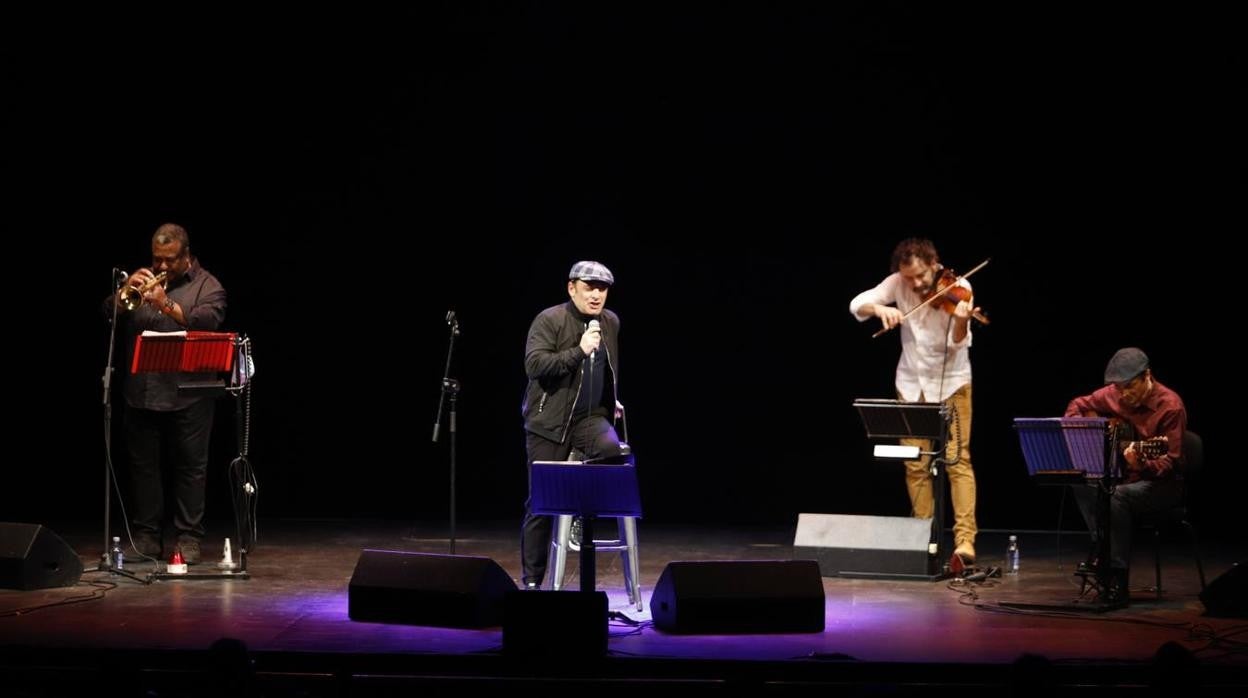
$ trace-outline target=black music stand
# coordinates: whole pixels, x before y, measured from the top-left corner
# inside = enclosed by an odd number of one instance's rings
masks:
[[[586,592],[594,592],[596,584],[596,562],[593,526],[595,516],[626,517],[640,517],[642,513],[635,466],[628,464],[607,464],[578,461],[534,461],[530,468],[531,513],[542,515],[573,515],[582,517],[582,527],[580,557],[580,590]]]
[[[1110,585],[1107,569],[1110,551],[1110,498],[1113,486],[1119,475],[1116,456],[1116,435],[1108,428],[1109,420],[1101,417],[1061,417],[1057,418],[1016,418],[1014,422],[1029,475],[1040,485],[1084,486],[1090,483],[1097,484],[1097,526],[1099,559],[1104,562],[1096,569],[1097,588],[1104,590]],[[1000,606],[1013,608],[1070,611],[1102,612],[1122,607],[1122,602],[1108,602],[1098,598],[1049,603],[999,602]]]
[[[945,469],[942,464],[948,465],[944,455],[951,415],[949,407],[944,403],[910,402],[888,399],[870,399],[858,398],[852,404],[858,411],[869,439],[921,438],[931,441],[932,449],[925,451],[920,450],[917,454],[931,456],[931,474],[933,479],[935,509],[929,542],[928,574],[918,575],[886,575],[891,578],[919,578],[935,581],[947,576],[938,566],[942,527],[945,516]],[[868,575],[874,577],[884,575]]]
[[[249,439],[249,414],[250,380],[254,372],[250,339],[232,332],[183,331],[168,333],[145,333],[137,337],[131,372],[176,372],[203,374],[217,373],[218,379],[178,383],[178,392],[214,398],[232,393],[236,400],[236,423],[239,455],[231,464],[239,481],[237,485],[242,493],[234,495],[239,561],[235,567],[226,569],[212,563],[200,563],[199,570],[177,574],[159,570],[149,573],[149,579],[177,580],[248,579],[247,556],[254,542],[254,520],[253,511],[257,486],[247,455]]]

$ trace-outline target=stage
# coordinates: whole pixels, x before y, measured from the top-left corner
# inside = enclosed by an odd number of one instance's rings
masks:
[[[253,658],[257,690],[267,695],[374,695],[432,686],[505,685],[521,682],[535,688],[584,687],[595,692],[644,689],[648,685],[676,682],[686,690],[824,690],[830,686],[885,687],[890,694],[910,694],[936,685],[973,688],[1007,687],[1021,675],[1013,663],[1023,654],[1043,655],[1054,665],[1040,680],[1066,687],[1104,685],[1127,690],[1148,685],[1157,648],[1171,640],[1191,650],[1200,662],[1206,689],[1228,695],[1248,688],[1248,653],[1244,652],[1245,621],[1204,617],[1195,566],[1181,541],[1163,543],[1163,597],[1152,594],[1151,547],[1136,548],[1130,608],[1110,612],[1061,614],[1009,611],[998,603],[1075,600],[1080,590],[1071,572],[1084,553],[1087,538],[1072,533],[1061,536],[1043,532],[1018,532],[1023,555],[1020,575],[973,583],[823,578],[826,629],[821,633],[737,635],[678,635],[661,632],[650,625],[649,596],[668,561],[791,559],[793,529],[649,526],[644,520],[639,526],[644,612],[627,604],[618,554],[600,553],[597,588],[609,594],[609,606],[640,625],[611,622],[607,657],[601,660],[521,659],[502,653],[501,628],[463,629],[355,622],[348,618],[348,584],[362,549],[448,553],[445,523],[287,520],[261,523],[259,542],[248,563],[249,580],[161,580],[148,585],[108,573],[87,572],[76,587],[26,591],[0,590],[0,670],[30,695],[56,695],[96,688],[107,682],[158,695],[212,694],[198,671],[224,656],[207,648],[222,637],[240,640]],[[495,559],[513,579],[519,578],[518,523],[460,522],[456,553]],[[74,548],[89,569],[96,566],[101,534],[89,523],[48,525]],[[1244,552],[1214,542],[1204,547],[1206,574],[1210,580],[1225,572]],[[981,534],[979,566],[1000,565],[1007,531]],[[204,542],[205,564],[212,565],[221,555],[221,525]],[[141,575],[152,565],[127,565]],[[570,575],[567,588],[576,589],[580,580]]]

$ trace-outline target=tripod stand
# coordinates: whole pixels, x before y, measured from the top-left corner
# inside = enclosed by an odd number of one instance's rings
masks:
[[[450,329],[446,362],[441,387],[441,393],[431,440],[436,444],[439,439],[443,406],[448,397],[450,405],[449,414],[449,432],[450,436],[449,451],[449,553],[453,556],[456,552],[456,445],[457,425],[456,416],[457,399],[461,384],[450,376],[450,372],[456,336],[460,333],[457,317],[453,310],[447,310],[446,321]]]
[[[112,450],[112,418],[111,385],[114,367],[117,322],[119,318],[119,304],[116,299],[116,292],[126,280],[126,273],[114,266],[112,281],[113,300],[105,302],[111,302],[111,309],[109,317],[110,332],[106,365],[102,378],[105,449],[103,525],[103,539],[102,552],[96,570],[127,577],[145,584],[150,583],[150,578],[144,578],[123,569],[120,551],[113,554],[111,530],[111,495],[116,480],[111,456]]]

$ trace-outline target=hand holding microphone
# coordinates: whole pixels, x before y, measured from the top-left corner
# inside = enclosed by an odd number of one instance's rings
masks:
[[[596,318],[589,321],[588,326],[580,341],[580,347],[584,353],[590,357],[591,361],[595,358],[596,351],[600,345],[601,337],[600,323]]]

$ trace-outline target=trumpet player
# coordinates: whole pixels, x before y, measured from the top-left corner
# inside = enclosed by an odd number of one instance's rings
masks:
[[[148,372],[125,374],[124,393],[126,406],[123,423],[131,474],[133,544],[137,560],[164,557],[166,491],[171,490],[174,505],[171,518],[172,532],[186,562],[194,565],[200,558],[200,542],[205,534],[204,515],[209,442],[214,410],[213,397],[180,393],[177,385],[188,380],[188,374]],[[221,283],[192,256],[187,230],[178,224],[166,223],[158,227],[151,239],[152,267],[135,270],[106,304],[110,317],[115,303],[127,353],[126,365],[131,365],[136,337],[144,331],[217,330],[225,319],[226,293]]]

